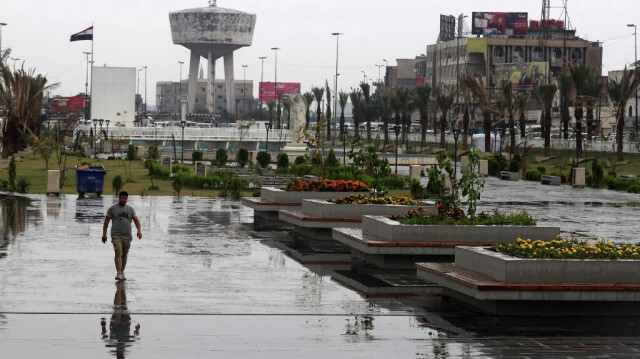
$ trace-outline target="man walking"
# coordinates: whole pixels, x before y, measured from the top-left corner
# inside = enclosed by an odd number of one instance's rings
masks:
[[[103,226],[102,242],[106,243],[107,239],[106,235],[110,220],[114,220],[111,230],[112,243],[114,247],[115,255],[114,261],[117,272],[115,279],[120,281],[126,279],[124,272],[126,265],[128,252],[132,241],[131,228],[131,221],[135,223],[137,230],[137,235],[138,239],[142,238],[141,224],[133,208],[127,205],[128,194],[125,190],[119,193],[118,203],[110,207],[107,212]]]

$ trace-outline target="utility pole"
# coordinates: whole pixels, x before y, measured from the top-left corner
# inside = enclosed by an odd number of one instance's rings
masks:
[[[261,61],[261,75],[259,87],[259,94],[260,114],[260,120],[262,120],[263,110],[263,101],[262,97],[263,93],[263,76],[264,60],[268,57],[264,56],[258,57]]]

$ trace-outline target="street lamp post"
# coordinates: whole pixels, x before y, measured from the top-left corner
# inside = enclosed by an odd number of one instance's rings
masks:
[[[383,65],[379,65],[377,64],[374,66],[378,67],[378,82],[377,86],[379,89],[381,82],[381,67],[385,66]]]
[[[398,137],[400,133],[401,129],[401,128],[397,122],[396,123],[395,127],[394,125],[395,137],[396,141],[395,142],[395,173],[397,176],[398,170]]]
[[[335,72],[334,93],[334,118],[338,117],[337,116],[337,97],[338,95],[337,90],[338,74],[338,65],[339,43],[339,36],[344,34],[337,32],[333,32],[332,35],[336,37],[336,65]]]
[[[383,59],[383,62],[385,62],[385,86],[387,86],[387,77],[388,61],[385,59]]]
[[[260,120],[262,120],[263,116],[263,98],[262,100],[263,92],[263,76],[264,60],[268,57],[264,56],[258,57],[261,61],[261,75],[259,87],[259,93],[260,113]]]
[[[180,124],[182,131],[181,150],[181,163],[184,163],[184,129],[186,125],[186,121],[181,119]]]
[[[367,77],[365,71],[362,70],[361,72],[363,73],[363,83],[366,83],[367,81]]]
[[[274,47],[270,49],[275,51],[275,62],[274,83],[274,94],[276,98],[276,107],[278,115],[277,118],[278,125],[280,124],[280,120],[279,116],[280,106],[279,98],[277,90],[277,53],[280,48],[276,47]]]
[[[246,116],[246,85],[246,67],[247,69],[248,65],[242,65],[243,69],[243,110],[242,114],[243,120]]]
[[[2,50],[1,52],[2,48],[1,43],[2,38],[1,34],[2,36],[2,27],[7,25],[7,23],[1,22],[0,23],[0,57],[2,54]]]
[[[457,176],[457,142],[459,137],[460,131],[460,129],[459,128],[455,128],[451,131],[453,132],[454,140],[454,176]]]
[[[93,137],[93,144],[94,158],[98,159],[97,158],[96,143],[97,131],[97,127],[98,119],[93,119],[92,121],[94,126]]]
[[[141,68],[142,69],[138,69],[137,74],[137,84],[136,95],[141,95],[140,94],[139,85],[140,76],[140,72],[144,70]],[[137,98],[137,96],[136,97],[136,111],[139,112],[141,111],[141,109],[138,105]]]
[[[635,58],[634,67],[637,67],[638,63],[637,54],[637,26],[634,24],[629,24],[626,26],[635,28],[634,29],[634,42]],[[635,130],[636,136],[638,133],[638,92],[636,88],[635,93]]]
[[[271,127],[271,123],[270,122],[266,122],[265,124],[266,134],[266,148],[265,152],[269,153],[268,152],[269,138],[269,131]]]
[[[145,79],[144,84],[145,88],[144,107],[144,115],[146,118],[147,110],[147,67],[149,67],[145,65],[143,68],[145,73]]]
[[[15,73],[16,63],[17,61],[21,59],[19,58],[10,58],[10,60],[13,60],[13,69]]]
[[[87,58],[86,65],[86,78],[85,83],[84,106],[85,110],[84,111],[84,120],[88,119],[88,109],[87,105],[88,95],[88,85],[89,65],[89,55],[93,54],[91,53],[93,52],[83,52],[83,54],[85,54]]]

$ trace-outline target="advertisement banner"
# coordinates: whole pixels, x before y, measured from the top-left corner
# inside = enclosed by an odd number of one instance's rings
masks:
[[[528,30],[528,13],[524,12],[472,12],[472,34],[484,35],[488,36],[497,35],[506,35],[510,36],[519,35],[526,35]]]
[[[548,75],[548,64],[545,62],[529,62],[527,63],[514,63],[496,64],[496,84],[500,84],[504,80],[510,81],[513,85],[514,91],[525,92],[529,91],[545,83]]]
[[[261,95],[258,100],[264,103],[272,100],[275,101],[276,99],[276,94],[273,82],[259,82],[259,90]],[[300,94],[300,83],[277,82],[277,89],[278,93],[282,93],[283,100],[294,94]]]

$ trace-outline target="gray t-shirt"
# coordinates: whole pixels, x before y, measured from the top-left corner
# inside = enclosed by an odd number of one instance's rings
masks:
[[[111,232],[111,236],[118,236],[129,239],[132,238],[131,233],[131,223],[134,216],[136,216],[135,210],[129,205],[120,206],[119,204],[115,204],[109,208],[106,215],[111,219],[112,223]]]

